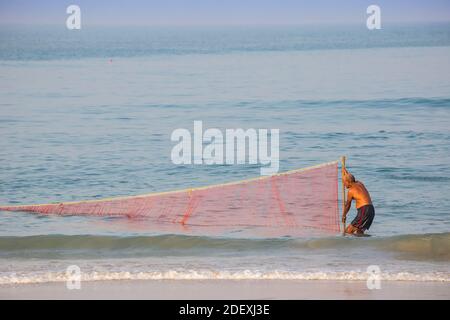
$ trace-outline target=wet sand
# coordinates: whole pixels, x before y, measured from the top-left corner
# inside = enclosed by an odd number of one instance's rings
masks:
[[[0,299],[177,299],[204,299],[208,300],[221,299],[362,299],[450,299],[450,284],[446,282],[424,282],[390,281],[382,282],[380,289],[368,290],[365,281],[333,281],[311,280],[307,281],[277,280],[150,280],[143,281],[135,280],[123,280],[121,281],[101,281],[83,282],[80,289],[67,289],[65,282],[34,284],[6,285],[0,286]]]

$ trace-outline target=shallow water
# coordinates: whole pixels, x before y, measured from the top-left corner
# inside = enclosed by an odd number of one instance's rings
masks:
[[[376,217],[368,239],[351,239],[336,237],[297,239],[241,239],[228,235],[201,237],[149,234],[144,221],[93,217],[62,217],[0,212],[0,274],[2,283],[64,278],[66,265],[77,263],[89,276],[102,269],[102,277],[159,277],[166,272],[174,277],[226,275],[257,277],[364,277],[367,265],[378,264],[388,279],[420,279],[449,280],[450,183],[450,58],[450,27],[446,25],[397,27],[376,37],[351,28],[344,34],[337,29],[305,30],[276,28],[211,30],[111,30],[99,29],[69,38],[64,32],[51,29],[36,29],[34,38],[24,29],[1,30],[0,60],[0,203],[8,204],[80,200],[170,190],[245,179],[259,175],[259,166],[176,166],[170,162],[171,132],[179,127],[193,130],[193,120],[203,120],[204,127],[229,128],[280,128],[280,171],[333,161],[342,155],[347,155],[349,170],[365,183],[371,194],[376,208]],[[134,37],[143,41],[125,41]],[[95,43],[100,37],[107,42]]]

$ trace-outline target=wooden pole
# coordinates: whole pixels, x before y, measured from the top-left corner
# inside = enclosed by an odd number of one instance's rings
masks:
[[[341,171],[342,189],[342,216],[343,218],[345,208],[346,200],[346,195],[344,182],[343,177],[343,173],[344,173],[346,157],[342,155],[341,160]],[[343,224],[343,236],[345,236],[346,223],[344,219]]]

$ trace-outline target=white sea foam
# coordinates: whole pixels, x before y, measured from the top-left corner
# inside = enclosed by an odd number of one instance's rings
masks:
[[[198,271],[194,270],[180,271],[171,270],[162,272],[161,271],[147,272],[99,272],[83,273],[81,276],[81,281],[136,280],[334,280],[357,281],[366,281],[368,277],[368,273],[355,271],[343,272],[294,272],[280,271],[262,272],[246,270],[237,272],[223,271]],[[24,275],[14,275],[0,276],[0,285],[17,284],[26,284],[56,282],[63,282],[71,279],[63,272],[53,272],[49,273]],[[450,273],[425,273],[419,274],[407,272],[399,272],[397,273],[382,273],[379,278],[383,281],[419,281],[450,282]]]

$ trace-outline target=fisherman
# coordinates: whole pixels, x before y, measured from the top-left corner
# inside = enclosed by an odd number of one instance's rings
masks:
[[[356,235],[363,235],[365,231],[369,229],[373,221],[375,214],[375,210],[372,204],[370,195],[363,183],[355,180],[355,177],[344,168],[342,180],[343,179],[345,187],[348,189],[347,198],[342,218],[342,221],[345,225],[346,216],[350,209],[352,201],[355,200],[356,202],[357,214],[355,218],[345,230],[346,233]]]

